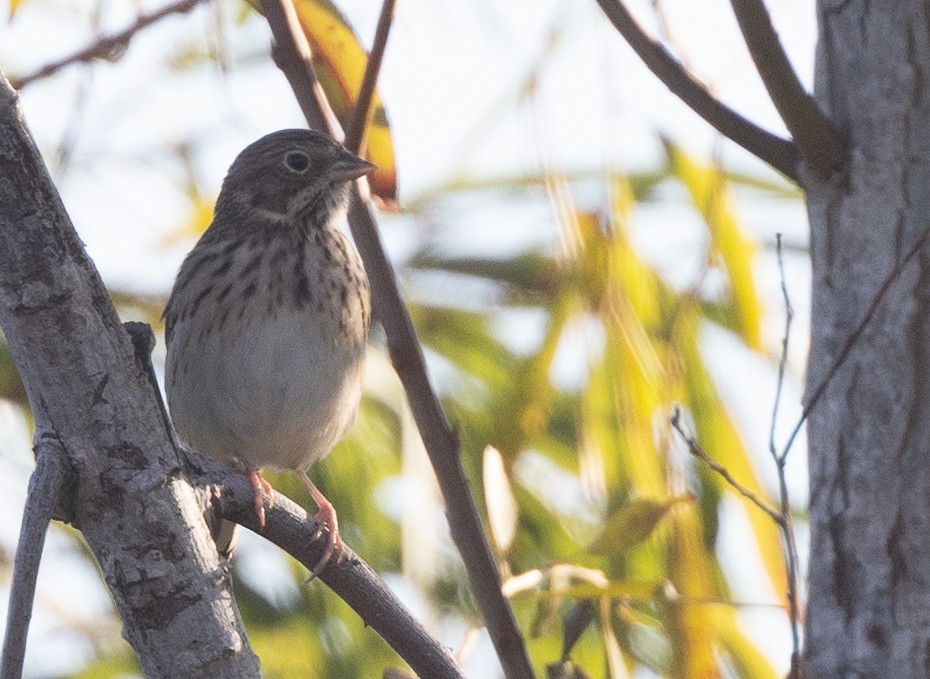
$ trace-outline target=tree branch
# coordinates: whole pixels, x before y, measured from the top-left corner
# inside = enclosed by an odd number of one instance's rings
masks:
[[[346,132],[345,145],[348,150],[359,155],[363,151],[365,134],[370,123],[373,109],[373,104],[377,81],[386,47],[387,39],[392,25],[395,0],[384,0],[379,18],[373,43],[355,105]]]
[[[19,679],[22,673],[28,629],[31,618],[37,578],[47,528],[54,514],[64,485],[68,477],[66,457],[60,443],[54,435],[38,438],[36,445],[36,467],[32,475],[15,559],[2,655],[0,659],[0,679]]]
[[[752,58],[772,101],[798,147],[801,155],[821,181],[827,180],[842,168],[845,163],[845,146],[836,130],[811,97],[805,92],[792,67],[772,26],[768,12],[760,0],[731,0],[732,7]]]
[[[335,139],[341,142],[344,138],[344,132],[316,76],[312,62],[310,46],[301,28],[292,2],[280,0],[261,0],[261,8],[274,36],[271,53],[273,60],[288,80],[300,107],[311,128],[327,131]]]
[[[94,267],[86,255],[22,119],[15,92],[0,73],[0,245],[0,324],[25,385],[38,432],[54,432],[66,453],[73,476],[73,524],[81,530],[94,553],[124,623],[124,636],[134,646],[147,677],[259,677],[258,661],[248,644],[225,570],[221,564],[175,450],[162,422],[158,403]],[[21,544],[19,550],[37,547]]]
[[[507,679],[532,679],[533,674],[523,639],[509,604],[502,593],[500,576],[461,464],[458,437],[447,421],[428,377],[421,346],[408,311],[400,296],[394,271],[377,233],[375,214],[368,198],[367,184],[360,180],[355,186],[354,197],[349,210],[349,225],[371,281],[374,309],[384,328],[393,365],[403,385],[446,504],[451,535],[463,560],[470,584]],[[262,0],[262,6],[273,35],[275,61],[285,73],[311,127],[327,119],[330,108],[309,64],[309,45],[296,23],[287,17],[294,14],[290,0]],[[338,139],[339,130],[337,125],[326,128]]]
[[[357,612],[364,622],[382,637],[410,666],[423,679],[460,679],[464,676],[451,655],[404,607],[371,567],[353,552],[348,546],[344,546],[344,559],[339,563],[330,560],[318,577]],[[198,486],[202,506],[215,507],[224,518],[237,522],[283,549],[310,570],[318,563],[326,547],[327,539],[313,518],[301,507],[275,490],[273,507],[266,510],[266,524],[263,530],[259,525],[254,509],[254,497],[251,485],[246,476],[211,458],[195,453],[188,453],[191,481]]]
[[[681,100],[722,134],[773,167],[795,182],[799,182],[798,149],[792,141],[783,139],[757,126],[711,96],[703,85],[694,79],[661,44],[651,39],[643,30],[624,6],[622,0],[597,0],[604,13],[648,68]]]
[[[113,35],[100,38],[88,46],[70,55],[46,65],[31,74],[10,80],[12,85],[18,91],[35,81],[47,77],[72,64],[89,62],[100,59],[113,61],[123,54],[134,34],[172,14],[188,12],[203,0],[180,0],[151,13],[142,15],[130,26]]]

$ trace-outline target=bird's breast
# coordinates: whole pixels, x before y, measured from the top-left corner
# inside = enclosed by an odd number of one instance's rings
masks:
[[[358,406],[370,307],[368,286],[356,253],[341,236],[322,245],[309,241],[304,248],[268,247],[259,255],[233,257],[228,285],[214,285],[211,292],[189,295],[199,303],[193,313],[177,313],[166,369],[169,403],[178,433],[192,448],[226,461],[235,458],[255,464],[286,468],[303,467],[326,455],[352,422]]]

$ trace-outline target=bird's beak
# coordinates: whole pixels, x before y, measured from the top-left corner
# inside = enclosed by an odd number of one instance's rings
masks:
[[[356,179],[363,176],[376,169],[376,165],[358,157],[346,150],[343,150],[326,172],[327,176],[334,181],[348,181]]]

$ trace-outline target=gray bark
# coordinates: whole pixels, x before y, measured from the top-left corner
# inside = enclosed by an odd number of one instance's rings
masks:
[[[812,333],[808,383],[810,395],[826,379],[828,386],[809,419],[811,490],[811,552],[804,674],[810,679],[852,677],[917,679],[930,676],[930,365],[926,348],[930,345],[930,246],[925,248],[930,216],[930,23],[927,3],[819,0],[820,39],[817,56],[816,99],[849,141],[849,173],[830,185],[807,182],[813,274]],[[838,368],[837,363],[860,325],[863,329]]]
[[[115,313],[97,273],[85,253],[20,116],[14,92],[0,74],[0,323],[25,384],[39,434],[59,442],[50,449],[64,451],[71,474],[71,520],[84,534],[98,561],[124,623],[124,636],[135,647],[147,677],[259,677],[258,661],[250,648],[232,596],[227,569],[219,559],[192,488],[163,421],[157,396],[128,336]]]

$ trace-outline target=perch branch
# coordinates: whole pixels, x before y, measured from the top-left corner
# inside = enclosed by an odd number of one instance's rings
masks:
[[[356,611],[360,617],[398,653],[422,679],[465,679],[453,657],[404,607],[371,567],[361,560],[348,546],[344,546],[342,562],[331,560],[321,572],[318,577]],[[246,476],[215,460],[195,453],[188,453],[190,478],[202,495],[210,497],[211,501],[202,504],[217,504],[224,518],[237,522],[283,549],[310,570],[318,563],[326,547],[327,537],[312,517],[286,496],[274,491],[274,505],[266,511],[266,525],[261,529],[254,510],[254,493]]]

